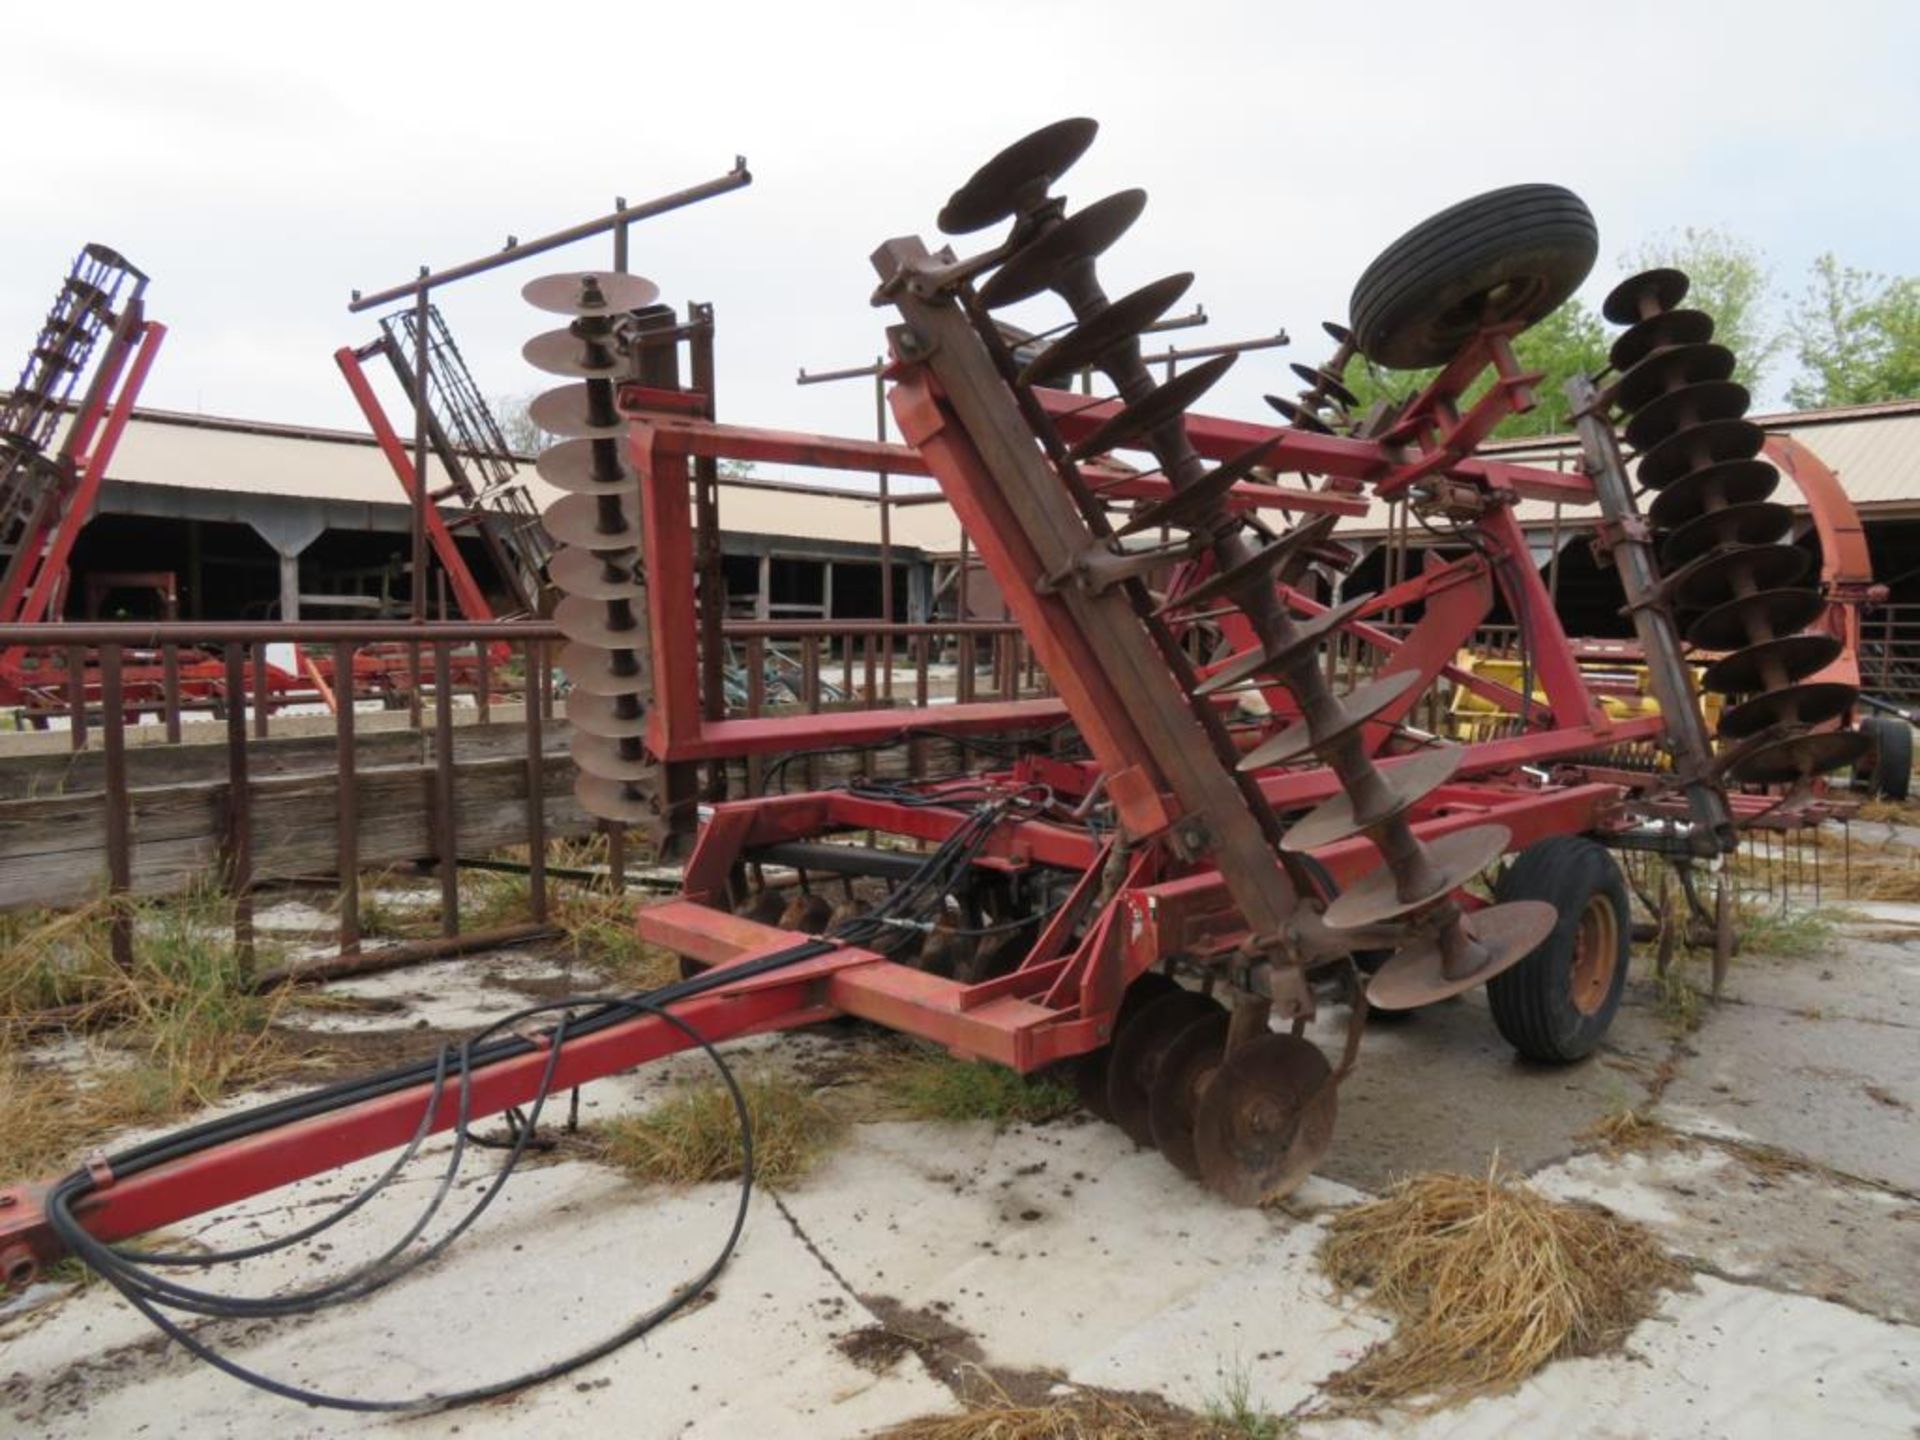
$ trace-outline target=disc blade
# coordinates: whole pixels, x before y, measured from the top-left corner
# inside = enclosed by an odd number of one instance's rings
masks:
[[[1673,310],[1685,297],[1690,287],[1689,276],[1677,269],[1663,267],[1650,269],[1628,277],[1615,286],[1602,301],[1602,314],[1609,322],[1620,325],[1631,325]]]
[[[1149,1116],[1151,1091],[1162,1058],[1184,1029],[1207,1016],[1223,1013],[1218,1002],[1195,991],[1179,989],[1142,1007],[1117,1033],[1108,1070],[1107,1106],[1116,1124],[1139,1145],[1153,1144]]]
[[[584,271],[549,275],[528,282],[521,290],[523,298],[537,308],[556,314],[579,316],[606,316],[639,309],[652,304],[659,299],[659,286],[641,276],[609,271]]]
[[[1295,428],[1319,434],[1332,435],[1332,428],[1309,408],[1285,397],[1268,394],[1263,397],[1266,403],[1280,414]]]
[[[627,605],[625,617],[615,618],[609,614],[609,602],[589,599],[576,595],[565,595],[555,605],[552,618],[555,624],[570,641],[607,650],[626,650],[636,653],[644,652],[650,644],[646,613]]]
[[[1676,570],[1719,546],[1734,545],[1775,544],[1785,539],[1792,529],[1793,514],[1785,505],[1769,501],[1729,506],[1703,514],[1678,529],[1661,541],[1659,558],[1668,570]]]
[[[659,762],[629,739],[623,744],[621,739],[596,735],[576,729],[570,740],[570,751],[577,766],[585,773],[613,780],[636,781],[655,778],[659,771]]]
[[[1556,907],[1544,901],[1518,900],[1485,907],[1468,913],[1462,922],[1473,941],[1485,951],[1485,959],[1469,975],[1450,977],[1445,973],[1444,956],[1437,939],[1423,938],[1402,948],[1367,982],[1368,1003],[1385,1010],[1406,1010],[1428,1005],[1479,986],[1523,960],[1548,938],[1558,921]]]
[[[1785,636],[1734,652],[1709,665],[1702,678],[1703,689],[1724,694],[1748,694],[1804,680],[1833,662],[1845,649],[1843,640],[1828,634],[1808,633]]]
[[[606,344],[592,345],[567,329],[541,333],[524,344],[521,354],[528,364],[547,373],[580,379],[611,377],[623,368],[623,359]]]
[[[1021,371],[1018,383],[1032,386],[1045,385],[1095,364],[1112,349],[1136,337],[1165,314],[1189,289],[1194,275],[1184,271],[1150,283],[1117,300],[1052,343]]]
[[[542,523],[549,536],[558,544],[592,552],[632,552],[640,545],[641,537],[635,518],[637,505],[616,492],[604,491],[595,494],[567,494],[555,501],[543,514]]]
[[[1275,574],[1325,540],[1337,524],[1338,516],[1321,515],[1293,527],[1240,563],[1217,573],[1190,589],[1170,598],[1157,608],[1156,614],[1164,614],[1206,603],[1221,595],[1250,584],[1269,574]]]
[[[1858,697],[1858,687],[1841,682],[1807,682],[1761,693],[1722,712],[1717,734],[1727,738],[1745,738],[1777,725],[1818,726],[1845,717]]]
[[[1224,1009],[1194,1021],[1181,1031],[1162,1056],[1149,1095],[1149,1127],[1152,1142],[1166,1160],[1188,1176],[1198,1178],[1200,1172],[1194,1144],[1194,1132],[1200,1098],[1223,1059],[1231,1021]]]
[[[575,798],[589,815],[642,829],[656,837],[664,832],[664,815],[657,796],[637,789],[632,783],[583,773],[576,777],[574,788]]]
[[[1236,767],[1243,772],[1283,765],[1312,754],[1316,747],[1326,746],[1357,729],[1418,687],[1422,677],[1417,670],[1406,670],[1380,677],[1356,688],[1341,699],[1341,718],[1338,724],[1312,735],[1304,722],[1297,723],[1269,738],[1242,758]]]
[[[1208,695],[1230,687],[1259,673],[1286,669],[1315,648],[1326,635],[1337,629],[1373,601],[1372,594],[1355,597],[1316,616],[1297,622],[1292,635],[1286,642],[1271,649],[1244,652],[1194,687],[1197,695]]]
[[[608,491],[637,492],[637,477],[620,458],[619,442],[583,438],[563,441],[542,451],[536,462],[536,471],[545,482],[569,494],[598,494]]]
[[[1724,602],[1691,622],[1685,631],[1688,644],[1700,650],[1727,651],[1773,639],[1803,630],[1826,611],[1826,601],[1818,592],[1805,589],[1783,588],[1756,592]]]
[[[1649,489],[1659,489],[1690,472],[1722,461],[1750,459],[1758,455],[1765,441],[1765,431],[1745,419],[1725,418],[1697,423],[1668,436],[1640,456],[1635,473],[1639,484]]]
[[[1425,884],[1403,897],[1398,878],[1384,865],[1363,876],[1330,903],[1323,919],[1333,929],[1351,929],[1379,923],[1419,910],[1443,898],[1499,858],[1509,846],[1512,834],[1504,825],[1483,825],[1456,831],[1424,844],[1429,875]]]
[[[1413,805],[1451,778],[1466,758],[1465,748],[1447,744],[1381,767],[1390,793],[1388,803],[1374,812],[1360,813],[1354,795],[1344,792],[1335,795],[1290,827],[1282,838],[1281,849],[1291,852],[1310,852],[1407,813]]]
[[[650,697],[653,689],[651,673],[640,651],[613,651],[594,646],[573,642],[563,646],[556,664],[574,689],[605,697],[629,696]]]
[[[1617,338],[1610,350],[1609,359],[1614,369],[1625,373],[1657,350],[1672,346],[1702,343],[1713,339],[1714,323],[1711,317],[1698,310],[1677,309],[1637,323]]]
[[[1195,1110],[1194,1145],[1197,1167],[1206,1186],[1234,1204],[1255,1205],[1288,1194],[1306,1180],[1330,1147],[1337,1110],[1337,1084],[1325,1055],[1304,1038],[1270,1033],[1254,1037],[1228,1054],[1213,1074]]]
[[[1780,785],[1806,779],[1851,765],[1868,751],[1870,744],[1867,736],[1857,731],[1842,730],[1798,735],[1759,748],[1736,763],[1730,777],[1742,784]]]
[[[1278,436],[1257,443],[1208,472],[1200,480],[1179,489],[1165,499],[1136,510],[1117,532],[1122,537],[1150,529],[1167,528],[1184,530],[1203,527],[1224,514],[1223,501],[1235,486],[1245,480],[1278,443]]]
[[[1672,593],[1675,604],[1685,610],[1705,610],[1743,593],[1795,586],[1811,567],[1812,557],[1805,551],[1790,545],[1771,544],[1738,546],[1710,553],[1672,577]]]
[[[1621,377],[1615,386],[1614,397],[1617,407],[1630,413],[1639,410],[1668,391],[1699,382],[1730,379],[1736,367],[1736,357],[1727,347],[1714,343],[1675,346],[1653,353]]]
[[[595,694],[576,687],[566,695],[565,711],[568,722],[575,730],[612,739],[646,737],[649,718],[635,691],[619,696]]]
[[[1164,382],[1139,401],[1115,415],[1070,449],[1070,456],[1077,460],[1126,446],[1177,419],[1230,369],[1239,357],[1229,353],[1206,360]]]
[[[1631,416],[1625,428],[1625,438],[1637,450],[1649,450],[1688,427],[1715,421],[1735,420],[1745,416],[1751,403],[1751,396],[1745,387],[1729,380],[1715,380],[1681,386],[1655,398]]]
[[[1144,189],[1128,189],[1096,201],[1059,222],[1016,253],[979,288],[979,302],[988,309],[1001,308],[1050,289],[1074,265],[1102,254],[1140,217],[1147,199]]]
[[[597,553],[581,548],[566,546],[554,552],[547,562],[548,579],[553,585],[568,594],[592,600],[626,599],[636,604],[644,602],[645,590],[635,572],[632,553],[628,551]],[[607,555],[616,557],[615,563],[609,566]]]
[[[1648,510],[1648,517],[1658,529],[1675,529],[1712,510],[1766,501],[1778,488],[1779,476],[1774,466],[1762,459],[1723,462],[1675,479],[1658,492]]]
[[[1049,124],[1012,143],[979,168],[949,199],[935,220],[942,232],[951,235],[971,233],[997,223],[1037,204],[1056,181],[1082,156],[1097,134],[1098,122],[1087,118],[1070,118]]]
[[[625,434],[626,424],[611,407],[610,391],[604,411],[596,410],[593,404],[591,386],[607,382],[589,381],[555,388],[538,395],[528,406],[528,417],[537,428],[549,434],[565,438],[614,438]],[[595,418],[602,413],[610,418]]]

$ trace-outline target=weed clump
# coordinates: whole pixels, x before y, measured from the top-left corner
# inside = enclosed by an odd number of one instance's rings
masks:
[[[918,1046],[884,1060],[874,1076],[910,1118],[949,1122],[984,1120],[1001,1127],[1017,1123],[1041,1124],[1070,1112],[1079,1103],[1071,1087],[1052,1076],[1026,1076],[998,1064],[963,1060]]]
[[[627,1173],[644,1181],[683,1185],[739,1178],[743,1154],[737,1113],[731,1092],[718,1082],[683,1089],[644,1114],[617,1119],[599,1128],[603,1158]],[[752,1125],[755,1181],[774,1191],[792,1184],[808,1173],[845,1128],[845,1121],[792,1081],[769,1076],[744,1078],[740,1083]]]

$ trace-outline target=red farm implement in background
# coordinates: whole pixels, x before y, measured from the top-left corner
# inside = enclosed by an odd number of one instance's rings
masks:
[[[635,317],[656,299],[650,283],[619,271],[550,275],[523,292],[566,323],[528,344],[530,361],[569,380],[534,404],[535,421],[562,440],[539,458],[541,476],[565,494],[545,516],[581,802],[601,818],[660,829],[698,808],[680,894],[637,912],[640,935],[685,957],[685,979],[641,996],[547,1003],[438,1059],[222,1119],[108,1158],[0,1209],[0,1247],[18,1272],[75,1249],[151,1314],[179,1298],[115,1241],[516,1106],[669,1052],[846,1013],[1023,1071],[1068,1065],[1087,1103],[1222,1197],[1253,1204],[1298,1187],[1331,1145],[1341,1083],[1359,1061],[1368,1009],[1417,1007],[1485,984],[1497,1027],[1523,1056],[1564,1063],[1589,1055],[1611,1024],[1626,979],[1630,915],[1617,850],[1662,856],[1678,871],[1692,924],[1723,965],[1733,939],[1725,868],[1741,815],[1820,804],[1819,778],[1861,754],[1845,648],[1805,570],[1732,362],[1673,270],[1623,280],[1603,306],[1620,333],[1608,373],[1572,384],[1583,466],[1571,474],[1480,453],[1497,424],[1534,403],[1511,342],[1583,283],[1598,248],[1593,217],[1567,190],[1534,184],[1481,195],[1414,227],[1363,273],[1333,351],[1268,423],[1195,411],[1232,354],[1155,383],[1137,338],[1185,294],[1184,274],[1108,299],[1096,263],[1140,214],[1145,195],[1127,190],[1072,211],[1050,189],[1095,137],[1091,120],[1041,129],[993,159],[951,197],[938,222],[949,236],[1006,226],[1003,238],[968,256],[903,237],[878,248],[876,303],[891,312],[889,400],[903,446],[725,426],[634,374]],[[1056,699],[731,720],[703,709],[689,486],[697,465],[723,458],[934,477],[1051,679]],[[945,776],[707,803],[667,794],[658,767],[722,756],[870,744],[932,732],[1047,732],[1027,753]],[[1531,558],[1513,508],[1529,498],[1579,508],[1617,574],[1658,712],[1619,720],[1601,704]],[[1379,593],[1327,602],[1315,576],[1345,558],[1337,526],[1382,498],[1403,503],[1447,542],[1421,569]],[[1496,739],[1452,744],[1413,723],[1421,697],[1438,686],[1469,687],[1515,721]],[[1528,679],[1511,688],[1455,663],[1498,601],[1516,623]],[[1418,395],[1361,413],[1344,376],[1360,358],[1392,369],[1440,368]],[[993,312],[1048,292],[1064,303],[1063,324],[1014,353]],[[1052,387],[1091,363],[1114,383],[1112,400]],[[704,1286],[714,1269],[615,1341],[640,1333]],[[1710,735],[1694,680],[1729,699]],[[1371,657],[1340,684],[1335,638]],[[1663,767],[1617,763],[1653,746]]]

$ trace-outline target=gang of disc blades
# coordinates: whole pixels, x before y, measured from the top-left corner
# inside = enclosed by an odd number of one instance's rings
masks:
[[[1384,864],[1360,878],[1330,903],[1323,918],[1329,929],[1350,929],[1381,923],[1426,907],[1443,898],[1499,858],[1511,842],[1511,832],[1502,824],[1472,826],[1424,843],[1430,878],[1424,889],[1404,898],[1399,894],[1399,878]]]
[[[645,590],[637,575],[632,554],[626,551],[601,553],[573,546],[564,546],[554,552],[547,562],[548,578],[553,585],[568,594],[596,600],[626,599],[636,604],[644,603]],[[608,556],[617,557],[609,574]]]
[[[1445,973],[1444,955],[1436,937],[1422,937],[1401,948],[1367,983],[1368,1004],[1386,1010],[1406,1010],[1428,1005],[1481,985],[1523,960],[1544,942],[1558,923],[1558,912],[1550,902],[1517,899],[1468,912],[1462,922],[1468,934],[1487,952],[1485,960],[1466,976],[1450,977]]]
[[[1609,360],[1614,370],[1625,373],[1657,350],[1674,346],[1704,343],[1712,339],[1714,332],[1714,320],[1699,310],[1677,309],[1638,323],[1617,337],[1609,353]]]
[[[652,304],[659,298],[659,287],[645,277],[613,271],[584,271],[549,275],[528,282],[521,290],[523,298],[533,306],[550,313],[575,316],[606,316],[639,309]]]
[[[1708,666],[1700,681],[1704,689],[1720,694],[1752,694],[1778,685],[1798,683],[1830,665],[1846,648],[1841,638],[1825,633],[1804,633],[1784,636],[1733,652]],[[1777,669],[1780,678],[1769,677],[1768,669]]]
[[[1866,735],[1857,731],[1839,730],[1798,735],[1766,745],[1743,757],[1732,767],[1731,778],[1742,784],[1777,785],[1787,784],[1852,765],[1868,752],[1871,743]]]
[[[1278,443],[1278,436],[1255,444],[1162,500],[1137,507],[1116,533],[1122,537],[1147,530],[1162,528],[1186,530],[1207,527],[1225,516],[1224,500],[1233,487],[1245,480]],[[1257,490],[1285,499],[1278,487],[1257,486]]]
[[[630,691],[618,696],[592,693],[576,686],[566,694],[565,711],[569,724],[577,731],[613,739],[631,738],[644,740],[648,727],[648,718],[644,705],[640,704],[638,692]],[[622,710],[623,700],[630,708]]]
[[[623,748],[621,739],[597,735],[576,729],[570,739],[570,751],[579,768],[587,773],[615,780],[636,781],[656,777],[659,771],[658,761],[639,747],[631,752]]]
[[[1018,384],[1040,387],[1095,364],[1114,348],[1139,336],[1185,294],[1194,277],[1189,271],[1158,279],[1120,298],[1049,345],[1019,373]]]
[[[581,772],[576,778],[573,793],[583,809],[596,817],[643,828],[656,833],[663,825],[663,814],[657,796],[649,793],[636,793],[631,783]]]
[[[1731,379],[1737,363],[1734,353],[1722,344],[1708,343],[1675,346],[1655,352],[1619,378],[1614,387],[1614,402],[1622,411],[1634,412],[1671,390],[1696,383]]]
[[[1671,591],[1675,604],[1682,610],[1706,610],[1743,592],[1779,589],[1793,586],[1803,579],[1813,560],[1809,553],[1795,546],[1772,544],[1734,546],[1712,553],[1671,576]]]
[[[1777,587],[1730,599],[1699,616],[1686,626],[1685,637],[1689,646],[1706,651],[1729,651],[1802,630],[1826,611],[1826,600],[1815,590]]]
[[[1661,267],[1647,270],[1631,276],[1618,283],[1602,301],[1602,314],[1610,323],[1631,326],[1655,315],[1675,310],[1690,290],[1689,276],[1677,269]]]
[[[603,342],[594,347],[570,330],[563,329],[543,333],[526,342],[522,350],[523,359],[535,368],[551,374],[579,379],[612,377],[623,368],[624,360],[609,343]],[[598,348],[603,358],[597,361],[589,359],[591,348]]]
[[[1009,258],[979,289],[979,302],[988,309],[1001,308],[1050,289],[1076,264],[1102,255],[1139,218],[1146,202],[1146,191],[1131,188],[1103,198],[1060,221]]]
[[[1251,1038],[1225,1056],[1205,1087],[1195,1111],[1193,1142],[1196,1165],[1204,1184],[1234,1204],[1252,1206],[1280,1197],[1300,1187],[1330,1148],[1337,1111],[1338,1086],[1326,1057],[1310,1041],[1292,1035],[1269,1033]]]
[[[642,537],[636,521],[637,496],[624,496],[612,490],[588,494],[565,494],[548,507],[542,516],[542,526],[556,543],[596,553],[636,552]],[[606,519],[602,507],[610,498],[614,503],[621,528],[610,532],[601,528]]]
[[[1075,461],[1130,445],[1178,418],[1232,367],[1238,357],[1231,354],[1211,358],[1161,384],[1142,399],[1120,411],[1071,448],[1070,455]]]
[[[1729,380],[1699,382],[1674,389],[1650,401],[1627,421],[1624,434],[1628,444],[1638,451],[1651,451],[1661,442],[1690,427],[1710,422],[1739,419],[1745,416],[1752,399],[1746,387]]]
[[[1385,809],[1373,814],[1357,814],[1355,797],[1349,792],[1338,792],[1289,828],[1281,839],[1281,849],[1291,852],[1310,852],[1407,813],[1420,800],[1453,777],[1467,756],[1464,747],[1444,744],[1380,769],[1392,799]]]
[[[1658,529],[1675,529],[1711,510],[1765,501],[1778,489],[1779,472],[1764,458],[1723,462],[1697,470],[1672,481],[1657,493],[1646,514]]]
[[[1687,473],[1722,461],[1751,459],[1758,455],[1765,441],[1765,431],[1750,421],[1738,418],[1724,418],[1693,424],[1672,434],[1640,455],[1635,473],[1642,487],[1658,490]]]
[[[1296,622],[1293,635],[1274,649],[1259,647],[1241,653],[1198,683],[1193,693],[1202,697],[1236,685],[1255,675],[1284,668],[1298,659],[1301,654],[1317,645],[1323,636],[1338,627],[1373,601],[1373,595],[1355,597],[1312,618]]]
[[[637,653],[647,649],[649,644],[648,618],[644,610],[628,606],[628,622],[623,624],[610,617],[608,602],[592,600],[576,595],[565,595],[554,606],[552,618],[554,623],[570,641],[607,650],[628,650]]]
[[[1793,514],[1785,505],[1768,501],[1736,505],[1709,511],[1680,526],[1660,541],[1660,562],[1669,571],[1677,571],[1695,559],[1721,546],[1775,544],[1785,540],[1792,527]]]
[[[653,688],[651,672],[641,651],[615,651],[571,641],[561,650],[557,665],[574,689],[606,697],[625,695],[640,697],[650,696]],[[615,661],[622,657],[635,668],[624,668]]]
[[[1280,414],[1295,428],[1330,436],[1333,432],[1329,425],[1306,406],[1278,395],[1268,394],[1263,396],[1266,403]]]
[[[1737,739],[1757,734],[1776,725],[1819,726],[1844,717],[1858,698],[1859,688],[1849,683],[1810,681],[1763,692],[1724,710],[1717,731],[1721,737]]]
[[[1244,772],[1280,766],[1301,759],[1355,731],[1418,687],[1423,677],[1419,671],[1409,669],[1378,677],[1340,697],[1340,721],[1317,733],[1311,733],[1308,725],[1301,720],[1265,740],[1240,760],[1235,768]]]
[[[1282,533],[1279,537],[1230,568],[1216,573],[1199,584],[1168,599],[1157,608],[1155,614],[1164,614],[1202,604],[1230,591],[1249,585],[1282,568],[1306,550],[1324,541],[1337,523],[1338,516],[1319,515]]]
[[[956,235],[975,232],[1036,206],[1050,188],[1085,152],[1099,131],[1095,120],[1079,117],[1054,122],[1014,142],[980,167],[949,199],[935,220],[943,234]]]

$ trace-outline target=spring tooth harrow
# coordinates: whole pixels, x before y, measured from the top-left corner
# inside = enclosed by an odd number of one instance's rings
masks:
[[[1331,1145],[1339,1085],[1357,1061],[1369,1007],[1414,1007],[1485,984],[1499,1030],[1525,1056],[1564,1063],[1592,1052],[1620,1004],[1630,932],[1626,885],[1610,847],[1670,858],[1720,973],[1732,941],[1724,872],[1711,908],[1699,887],[1758,811],[1807,804],[1821,774],[1858,756],[1853,680],[1797,556],[1733,364],[1671,270],[1630,278],[1605,303],[1622,334],[1609,375],[1571,385],[1585,466],[1572,474],[1477,455],[1498,422],[1534,402],[1510,342],[1582,283],[1598,246],[1587,207],[1558,186],[1521,185],[1466,201],[1404,235],[1363,274],[1327,361],[1298,367],[1298,398],[1268,397],[1284,426],[1192,413],[1232,355],[1155,384],[1138,339],[1191,283],[1171,275],[1109,302],[1095,267],[1142,211],[1144,194],[1127,190],[1071,212],[1051,189],[1094,140],[1094,122],[1069,119],[1008,147],[951,196],[938,221],[953,236],[1012,222],[1003,241],[966,258],[901,237],[875,251],[876,304],[893,310],[890,404],[907,444],[893,446],[718,425],[675,395],[634,381],[632,315],[657,289],[625,273],[551,275],[523,293],[570,323],[529,343],[529,361],[571,382],[539,398],[533,418],[562,440],[539,458],[540,474],[565,494],[547,511],[581,802],[596,815],[660,831],[674,816],[656,776],[664,763],[1070,723],[1084,754],[1036,748],[998,767],[938,779],[756,797],[704,806],[679,895],[637,913],[640,936],[682,955],[684,979],[640,998],[547,1005],[565,1018],[381,1078],[278,1104],[112,1158],[0,1207],[0,1262],[14,1280],[69,1247],[109,1262],[111,1242],[697,1044],[853,1014],[1025,1072],[1068,1065],[1087,1105],[1225,1198],[1252,1204],[1298,1187]],[[701,711],[688,508],[689,464],[727,458],[935,477],[1048,672],[1058,700],[795,717],[709,718]],[[1513,511],[1522,499],[1597,507],[1596,542],[1618,572],[1658,710],[1610,716],[1563,630]],[[1381,593],[1324,604],[1309,577],[1347,558],[1334,527],[1382,500],[1405,505],[1449,544]],[[1446,744],[1409,723],[1421,695],[1441,683],[1469,691],[1505,719],[1489,739]],[[1454,662],[1499,598],[1517,623],[1524,659],[1518,688]],[[1360,414],[1345,373],[1358,360],[1440,371],[1416,396]],[[1072,319],[1016,358],[992,312],[1049,292]],[[1339,631],[1376,654],[1375,672],[1337,691],[1328,640]],[[1709,737],[1692,675],[1707,653],[1706,686],[1740,699]],[[1091,363],[1116,386],[1106,401],[1046,385]],[[1324,1005],[1346,1012],[1331,1058],[1305,1032]],[[1652,506],[1642,516],[1611,416],[1619,410]],[[1787,797],[1729,796],[1727,782],[1787,784]],[[797,896],[766,883],[771,865],[799,872]],[[847,887],[839,905],[808,888],[809,873]],[[1652,746],[1664,766],[1601,763]],[[1403,634],[1377,623],[1391,612],[1419,617]]]

